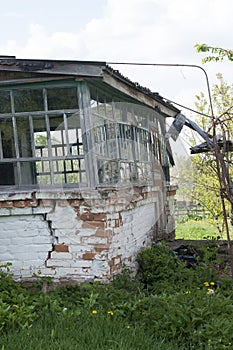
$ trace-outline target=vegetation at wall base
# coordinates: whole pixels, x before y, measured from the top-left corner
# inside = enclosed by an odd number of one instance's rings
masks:
[[[11,275],[5,271],[0,273],[0,324],[1,330],[0,350],[39,350],[44,349],[53,350],[87,350],[91,349],[112,350],[158,349],[162,350],[177,349],[233,349],[233,307],[232,303],[233,291],[233,280],[226,276],[220,276],[214,268],[213,255],[208,263],[207,257],[194,268],[188,268],[174,253],[167,244],[160,243],[150,248],[144,249],[139,253],[137,259],[139,267],[137,275],[133,276],[127,268],[109,284],[105,285],[98,282],[86,283],[77,286],[51,287],[49,292],[41,293],[41,283],[30,287],[14,282]]]

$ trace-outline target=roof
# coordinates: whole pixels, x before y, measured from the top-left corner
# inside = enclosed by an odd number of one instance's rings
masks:
[[[204,142],[200,144],[192,147],[190,148],[191,152],[191,154],[205,153],[213,151],[213,145],[211,148],[211,145],[206,142]],[[223,150],[225,152],[233,152],[233,141],[229,140],[224,141],[222,140],[218,140],[217,142],[219,149]]]
[[[50,77],[50,79],[55,79],[58,77],[68,78],[66,77],[82,77],[86,79],[94,78],[97,80],[101,80],[101,84],[106,84],[116,90],[120,91],[133,99],[135,99],[148,106],[159,110],[165,116],[174,117],[181,112],[157,93],[152,92],[151,90],[137,83],[133,82],[128,78],[122,75],[119,71],[112,68],[105,62],[99,61],[85,61],[63,60],[25,59],[18,59],[14,56],[0,56],[0,73],[5,72],[15,72],[16,75],[21,73],[22,78],[17,81],[22,83],[22,79],[29,83],[27,77],[30,73],[30,81],[34,80],[38,77]],[[5,79],[1,78],[0,85],[9,84],[13,80]]]

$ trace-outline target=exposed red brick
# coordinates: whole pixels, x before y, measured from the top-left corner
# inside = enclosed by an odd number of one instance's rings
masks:
[[[108,237],[112,236],[112,230],[106,229],[104,229],[98,228],[95,234],[95,236],[100,237],[105,237],[110,238]]]
[[[29,204],[28,202],[29,205],[27,206],[33,207],[37,207],[38,205],[38,200],[34,199],[29,200]]]
[[[69,200],[69,204],[74,207],[79,207],[81,205],[81,201],[76,199],[71,199],[73,200]]]
[[[122,263],[117,263],[119,264],[110,267],[110,273],[113,273],[118,272],[122,270]]]
[[[143,199],[143,195],[141,194],[134,194],[131,200],[132,201],[138,201]]]
[[[107,202],[109,206],[110,205],[112,204],[112,205],[121,203],[122,201],[117,198],[110,198],[110,200],[109,198]]]
[[[94,213],[86,212],[87,213],[82,213],[79,217],[81,220],[86,221],[106,221],[107,215],[105,213],[95,214]]]
[[[107,217],[108,216],[104,213],[99,213],[101,214],[93,214],[93,219],[91,220],[98,221],[106,221]]]
[[[103,251],[109,250],[110,246],[108,245],[99,245],[94,247],[95,252],[101,253]]]
[[[98,259],[104,260],[108,258],[108,253],[103,253],[105,254],[100,254],[98,257]]]
[[[115,261],[121,259],[123,257],[121,255],[117,255],[117,256],[113,258],[114,260]]]
[[[82,259],[85,260],[94,260],[94,259],[96,255],[96,253],[94,252],[88,252],[86,253],[85,253],[82,255]]]
[[[58,244],[54,245],[54,251],[59,252],[69,252],[69,247],[67,245],[63,244]]]
[[[13,208],[13,202],[11,201],[1,201],[0,204],[0,208]]]
[[[16,207],[20,208],[27,207],[27,201],[22,200],[18,200],[13,202],[13,206]]]
[[[79,219],[85,221],[92,221],[94,219],[94,215],[91,213],[87,212],[85,213],[81,213],[83,214],[79,215]]]
[[[102,230],[105,226],[105,222],[93,221],[84,221],[82,225],[82,228],[91,228],[93,229],[98,228],[102,228]]]
[[[122,225],[122,220],[121,219],[117,219],[116,221],[115,219],[115,227],[121,227]]]
[[[49,199],[43,199],[42,201],[41,199],[40,206],[45,207],[53,207],[54,203],[54,201]]]
[[[111,269],[114,265],[114,259],[111,259],[108,263],[108,264],[110,267]]]

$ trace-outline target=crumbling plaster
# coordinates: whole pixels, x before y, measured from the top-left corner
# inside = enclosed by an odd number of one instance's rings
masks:
[[[99,279],[105,281],[121,270],[124,264],[135,268],[135,260],[137,252],[143,247],[147,246],[155,239],[168,235],[159,224],[163,224],[161,218],[164,208],[161,194],[158,187],[145,187],[132,188],[100,190],[90,191],[86,190],[81,193],[47,193],[32,193],[2,196],[0,202],[0,243],[1,247],[0,258],[1,263],[11,262],[11,269],[16,279],[30,279],[34,276],[51,276],[54,281],[70,280],[83,281]]]

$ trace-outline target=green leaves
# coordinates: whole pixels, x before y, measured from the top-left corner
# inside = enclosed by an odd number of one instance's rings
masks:
[[[126,350],[149,349],[160,350],[183,349],[218,350],[227,348],[232,349],[233,339],[233,307],[232,303],[233,291],[233,284],[231,279],[223,280],[218,276],[220,283],[216,283],[217,277],[204,266],[204,268],[187,269],[184,264],[179,262],[167,246],[161,244],[141,251],[138,258],[140,269],[139,276],[132,277],[130,270],[126,270],[111,283],[104,285],[97,283],[83,284],[79,286],[70,286],[55,288],[48,293],[40,293],[40,289],[31,290],[14,283],[8,275],[2,275],[1,283],[5,287],[1,290],[0,305],[0,322],[2,326],[0,348],[16,350],[20,349],[51,350],[71,350],[75,349],[84,350],[99,349]],[[140,283],[141,277],[148,278],[147,283],[154,287],[145,289],[145,280]],[[214,293],[209,296],[207,288],[214,288]]]
[[[214,62],[223,61],[224,59],[228,59],[229,61],[233,61],[233,50],[229,49],[225,49],[223,48],[210,46],[206,44],[196,44],[194,47],[198,53],[205,52],[203,53],[209,52],[213,54],[213,55],[205,57],[206,58],[202,59],[202,63],[204,63],[214,61]]]

